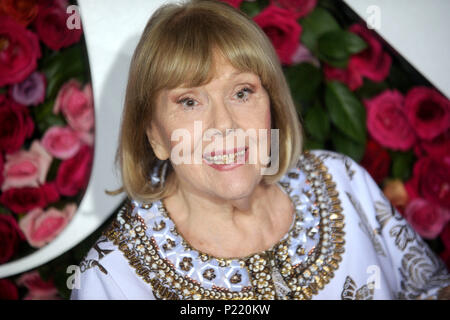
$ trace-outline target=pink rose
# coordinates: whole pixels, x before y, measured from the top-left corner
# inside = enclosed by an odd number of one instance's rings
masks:
[[[6,191],[1,194],[0,198],[0,202],[14,212],[18,214],[25,213],[33,209],[38,208],[44,208],[49,204],[55,202],[59,200],[59,194],[54,183],[48,183],[43,185],[38,188],[29,187],[17,188],[13,188]]]
[[[359,24],[354,24],[348,30],[363,38],[369,46],[363,51],[350,57],[347,68],[336,68],[325,64],[324,73],[327,80],[337,80],[345,84],[353,91],[359,88],[363,85],[363,77],[367,78],[375,82],[379,82],[384,80],[389,75],[392,59],[383,49],[380,43],[375,37],[372,32],[365,27]]]
[[[285,9],[280,8],[274,5],[270,5],[264,9],[264,10],[254,17],[254,20],[268,36],[272,43],[277,53],[282,64],[288,65],[292,63],[291,59],[297,48],[302,29],[292,13]]]
[[[21,150],[13,154],[7,155],[3,171],[4,181],[1,188],[4,191],[11,188],[17,188],[29,186],[30,187],[36,187],[45,182],[48,170],[52,161],[52,158],[36,139],[32,144],[29,151]]]
[[[443,228],[450,217],[450,212],[425,200],[426,199],[416,198],[407,205],[404,215],[406,219],[417,232],[423,237],[429,239],[434,239],[440,234]]]
[[[421,158],[414,164],[413,175],[411,179],[405,183],[406,188],[411,198],[421,197],[438,206],[443,206],[450,210],[450,157],[444,158],[437,158],[429,156]]]
[[[24,107],[9,99],[3,99],[2,103],[0,103],[0,151],[4,151],[7,153],[13,153],[19,150],[22,146],[25,140],[31,136],[34,130],[34,124],[32,118],[30,117],[28,108]]]
[[[18,300],[19,296],[18,290],[17,288],[11,280],[7,279],[0,279],[0,300]]]
[[[405,107],[409,121],[420,138],[429,140],[434,138],[447,131],[450,127],[450,101],[433,89],[425,87],[415,87],[408,92],[405,99]]]
[[[53,50],[58,50],[69,46],[79,41],[82,34],[82,29],[69,29],[66,24],[70,14],[65,11],[69,4],[67,1],[56,1],[56,4],[49,6],[41,6],[35,22],[35,26],[38,34],[43,43]]]
[[[71,80],[63,85],[58,93],[55,103],[53,111],[55,114],[61,111],[65,116],[67,121],[72,128],[77,131],[88,131],[93,128],[95,119],[94,114],[92,88],[90,84],[86,84],[82,91],[80,82],[75,80]]]
[[[79,151],[74,157],[63,161],[59,166],[56,179],[56,183],[60,194],[67,196],[74,196],[81,190],[86,189],[89,179],[93,157],[93,153],[91,148],[85,145]]]
[[[367,126],[368,130],[374,139],[382,146],[396,150],[407,150],[412,147],[416,139],[414,132],[407,119],[403,105],[404,99],[400,92],[393,90],[386,90],[377,96],[369,100],[365,100],[365,104],[367,109]]]
[[[65,160],[74,156],[79,150],[81,146],[81,141],[79,137],[76,132],[72,129],[68,127],[53,126],[46,131],[42,139],[42,143],[44,147],[50,154],[59,159]]]
[[[68,204],[62,211],[52,208],[45,211],[39,208],[31,211],[20,220],[19,225],[30,245],[36,248],[40,248],[50,242],[60,234],[60,233],[66,226],[71,219],[76,210],[76,204]]]
[[[23,300],[55,300],[60,299],[59,294],[57,289],[54,285],[53,279],[46,281],[42,279],[37,270],[22,274],[16,281],[17,286],[25,286],[28,290],[28,293]]]
[[[27,78],[37,67],[37,61],[41,56],[41,51],[38,38],[35,34],[13,19],[0,13],[0,32],[1,36],[0,41],[0,87],[10,84],[21,82]]]
[[[13,216],[4,214],[0,214],[0,265],[10,260],[14,255],[17,251],[21,242],[26,239],[19,227],[16,220]]]
[[[307,15],[315,8],[317,4],[317,0],[271,0],[271,3],[276,5],[282,8],[286,9],[290,11],[294,14],[295,18],[298,19]]]

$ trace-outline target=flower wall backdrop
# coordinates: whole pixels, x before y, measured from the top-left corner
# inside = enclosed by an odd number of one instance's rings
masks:
[[[70,3],[64,0],[52,1],[47,0],[27,1],[0,0],[0,264],[25,256],[47,245],[65,228],[75,213],[89,179],[93,155],[94,129],[94,107],[84,44],[81,27],[69,29],[67,22],[70,16],[66,11]],[[14,277],[0,280],[0,298],[48,299],[61,297],[53,279],[56,270],[52,268],[49,272],[53,277],[42,275],[36,270]]]
[[[266,33],[275,47],[289,83],[306,136],[306,149],[330,149],[348,155],[365,167],[391,201],[417,231],[450,267],[450,101],[436,90],[378,37],[376,33],[352,15],[340,1],[320,0],[261,0],[255,1],[223,0],[249,15]],[[80,40],[81,32],[65,29],[65,1],[27,1],[19,8],[14,1],[0,0],[3,15],[0,21],[0,121],[0,185],[0,264],[27,253],[29,248],[40,248],[53,239],[70,220],[86,185],[92,160],[93,126],[92,90],[84,73],[86,69]],[[69,298],[70,291],[67,287],[67,266],[78,264],[109,220],[92,235],[78,246],[51,262],[32,271],[0,281],[0,298],[40,299]]]

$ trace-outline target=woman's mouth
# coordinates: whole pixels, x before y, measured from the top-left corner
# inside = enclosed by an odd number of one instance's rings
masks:
[[[218,170],[230,170],[242,165],[245,164],[248,159],[248,147],[242,147],[240,148],[236,148],[233,150],[213,152],[203,157],[205,163],[210,166]]]

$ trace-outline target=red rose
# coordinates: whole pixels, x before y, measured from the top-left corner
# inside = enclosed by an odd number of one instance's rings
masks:
[[[0,151],[4,151],[7,153],[12,153],[18,151],[22,146],[26,138],[28,138],[32,135],[34,128],[34,124],[27,108],[9,100],[7,100],[2,104],[0,106]]]
[[[58,50],[69,46],[79,41],[82,33],[81,28],[69,29],[67,26],[67,21],[70,15],[66,12],[66,8],[68,5],[67,1],[57,1],[55,5],[49,6],[43,6],[41,7],[35,23],[36,29],[39,36],[43,43],[53,50]]]
[[[390,164],[391,159],[388,152],[373,140],[369,140],[366,146],[365,152],[362,161],[361,159],[361,164],[370,174],[375,181],[379,184],[386,178],[389,172]]]
[[[328,66],[324,69],[326,80],[337,80],[347,84],[352,91],[357,89],[363,85],[363,77],[367,78],[375,82],[379,82],[384,80],[389,75],[392,59],[383,49],[380,43],[369,29],[362,25],[358,24],[354,24],[349,29],[349,30],[362,38],[367,44],[369,46],[361,52],[350,57],[348,65],[345,69]]]
[[[17,279],[16,283],[17,285],[26,287],[28,290],[28,294],[22,300],[51,300],[60,299],[57,288],[55,287],[53,279],[51,279],[44,281],[37,270],[35,270],[21,275],[19,279]]]
[[[301,33],[301,27],[296,20],[292,13],[284,9],[277,7],[274,5],[269,5],[260,13],[254,17],[254,21],[262,28],[271,41],[277,53],[282,64],[291,64],[291,59],[298,46]]]
[[[0,2],[0,6],[4,13],[12,17],[17,21],[25,26],[34,20],[38,13],[38,9],[37,0],[19,0],[21,1],[13,0],[3,0]]]
[[[396,150],[407,150],[411,148],[416,139],[414,132],[409,123],[406,116],[403,104],[404,99],[400,92],[393,90],[386,90],[377,96],[364,102],[367,109],[367,128],[372,137],[381,145],[388,148]]]
[[[41,56],[41,52],[38,37],[32,32],[28,30],[22,25],[8,16],[0,15],[0,87],[9,84],[19,83],[26,79],[37,67],[37,61]]]
[[[60,193],[61,194],[67,196],[74,196],[81,190],[86,188],[89,180],[91,165],[92,163],[93,153],[91,148],[85,145],[79,151],[75,156],[62,162],[59,166],[56,181],[57,187]]]
[[[294,15],[296,19],[303,17],[310,13],[315,7],[317,4],[317,0],[271,0],[271,3],[288,10],[292,12]]]
[[[436,137],[431,140],[423,140],[419,141],[419,143],[415,145],[414,151],[418,157],[422,157],[428,155],[439,158],[440,157],[444,157],[450,155],[450,129]]]
[[[353,68],[358,69],[359,73],[370,80],[377,82],[383,81],[389,74],[392,60],[390,56],[385,52],[384,52],[381,44],[375,37],[372,32],[364,26],[359,24],[354,24],[349,29],[349,30],[362,38],[369,46],[363,51],[351,57],[349,62]]]
[[[417,198],[408,203],[404,215],[406,219],[421,236],[428,239],[434,239],[440,234],[444,226],[450,218],[450,211],[436,205],[421,198]]]
[[[20,229],[18,224],[16,220],[11,215],[0,214],[0,265],[10,260],[16,252],[21,241],[25,239],[24,235]],[[0,298],[1,300],[1,293]]]
[[[413,176],[405,185],[411,198],[422,197],[436,205],[445,207],[450,209],[450,158],[442,159],[429,156],[421,158],[415,163],[413,171]]]
[[[347,69],[337,68],[331,66],[326,64],[324,64],[323,72],[325,77],[327,81],[335,80],[339,81],[347,85],[352,92],[357,89],[363,85],[363,79],[362,75],[349,64]]]
[[[420,138],[430,140],[446,132],[450,127],[450,101],[441,95],[436,90],[425,87],[415,87],[408,92],[405,99],[405,107],[408,118],[412,126]]]
[[[48,183],[37,188],[33,187],[15,188],[10,189],[2,193],[0,197],[0,202],[10,209],[16,213],[26,213],[36,208],[44,208],[49,204],[55,202],[59,200],[59,195],[57,189],[53,183]]]
[[[0,279],[0,300],[18,300],[19,296],[17,287],[15,286],[13,282],[8,279]]]

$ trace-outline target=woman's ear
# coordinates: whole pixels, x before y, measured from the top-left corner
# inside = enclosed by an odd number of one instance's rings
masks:
[[[161,160],[167,160],[169,157],[169,151],[166,146],[158,129],[153,125],[152,125],[147,128],[146,132],[147,138],[157,158]]]

